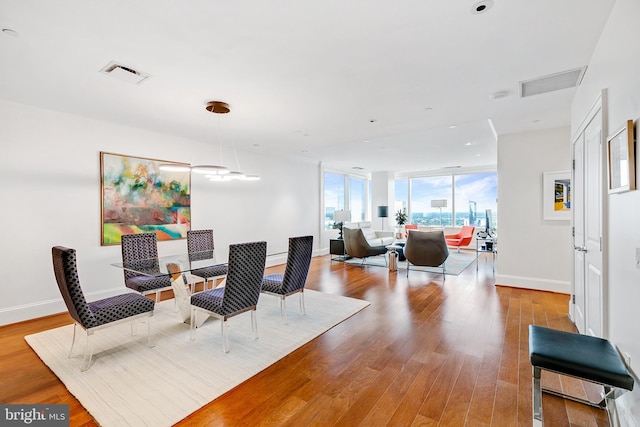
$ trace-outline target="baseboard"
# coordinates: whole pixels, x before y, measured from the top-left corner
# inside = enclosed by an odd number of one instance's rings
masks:
[[[544,291],[569,294],[571,293],[571,285],[569,281],[563,281],[531,277],[520,276],[500,274],[496,274],[495,283],[498,285]]]

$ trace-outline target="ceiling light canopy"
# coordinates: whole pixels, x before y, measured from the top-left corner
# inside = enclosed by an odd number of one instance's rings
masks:
[[[207,103],[206,107],[205,107],[207,111],[218,114],[226,114],[230,112],[230,109],[229,104],[226,103],[221,101],[212,101]]]

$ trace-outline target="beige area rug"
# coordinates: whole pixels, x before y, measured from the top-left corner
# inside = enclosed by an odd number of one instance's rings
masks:
[[[361,300],[305,290],[306,317],[300,313],[297,295],[287,299],[288,326],[281,323],[279,305],[275,297],[267,295],[261,296],[257,312],[259,340],[252,340],[250,313],[245,313],[228,320],[230,352],[223,354],[219,320],[208,319],[197,332],[196,341],[189,340],[189,326],[181,322],[172,300],[158,303],[151,323],[154,348],[146,346],[146,325],[137,322],[138,335],[132,336],[129,322],[96,332],[92,337],[96,358],[91,369],[80,372],[81,356],[67,359],[74,327],[69,325],[24,337],[27,342],[43,361],[102,426],[170,426],[277,361],[283,357],[366,307],[369,303]],[[78,355],[83,347],[76,345]]]

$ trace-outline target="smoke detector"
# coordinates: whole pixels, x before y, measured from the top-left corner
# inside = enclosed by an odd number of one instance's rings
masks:
[[[150,75],[141,71],[132,68],[116,62],[112,61],[101,69],[100,72],[107,75],[111,76],[123,81],[133,84],[138,84],[150,77]]]

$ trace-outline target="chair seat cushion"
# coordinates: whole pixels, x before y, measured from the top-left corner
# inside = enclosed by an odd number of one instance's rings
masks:
[[[529,325],[529,348],[531,364],[537,367],[615,387],[632,390],[634,381],[623,362],[618,352],[611,342],[600,338],[538,326]]]
[[[279,294],[283,293],[282,286],[283,285],[284,275],[280,274],[273,274],[264,276],[262,286],[262,291],[270,292]]]
[[[457,246],[461,244],[462,239],[458,238],[448,238],[447,237],[446,242],[448,245]]]
[[[97,322],[97,325],[90,325],[90,327],[94,327],[147,312],[153,311],[155,305],[153,300],[136,293],[127,293],[87,303]]]
[[[227,264],[222,264],[214,266],[196,269],[192,270],[190,274],[207,279],[213,277],[224,276],[228,274],[228,268]]]
[[[151,276],[139,275],[141,276],[136,276],[126,279],[125,282],[126,287],[141,293],[171,287],[171,277],[168,275],[155,277]]]
[[[221,287],[206,291],[197,293],[191,296],[191,305],[216,313],[224,315],[226,313],[222,313],[222,305],[224,294],[225,289]]]

